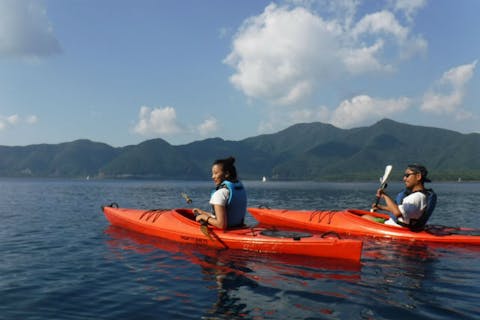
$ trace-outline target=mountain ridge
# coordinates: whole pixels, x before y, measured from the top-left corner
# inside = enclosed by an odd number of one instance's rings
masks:
[[[465,134],[445,129],[405,124],[384,118],[371,126],[343,129],[319,122],[295,124],[276,133],[264,134],[235,141],[225,140],[219,137],[196,141],[181,145],[172,145],[160,138],[146,140],[136,145],[113,147],[107,144],[84,139],[56,144],[39,144],[24,146],[0,146],[0,177],[55,177],[80,178],[88,176],[94,178],[195,179],[209,179],[211,163],[218,158],[234,156],[241,179],[260,179],[263,175],[272,180],[302,180],[335,181],[368,180],[382,172],[384,165],[391,164],[395,167],[393,177],[398,179],[408,163],[422,163],[428,167],[433,180],[480,180],[480,133]]]

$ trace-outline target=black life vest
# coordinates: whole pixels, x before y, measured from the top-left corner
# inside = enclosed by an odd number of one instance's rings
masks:
[[[435,208],[437,200],[437,196],[433,189],[426,189],[416,192],[421,192],[425,194],[427,198],[427,204],[425,209],[421,216],[417,219],[410,219],[408,224],[398,220],[398,217],[393,218],[396,223],[411,230],[416,232],[421,231],[425,228],[426,223],[432,214]],[[412,193],[409,189],[405,189],[397,195],[396,200],[397,205],[402,204],[404,198]]]

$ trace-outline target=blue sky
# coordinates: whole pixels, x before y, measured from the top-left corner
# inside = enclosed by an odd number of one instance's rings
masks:
[[[383,118],[416,125],[438,127],[465,133],[480,132],[480,80],[477,67],[480,54],[479,29],[480,0],[420,0],[377,1],[345,0],[334,1],[296,0],[286,1],[176,0],[0,0],[0,145],[25,145],[43,143],[58,143],[82,139],[104,142],[113,146],[136,144],[151,138],[162,138],[175,146],[212,137],[236,140],[281,130],[296,123],[320,121],[342,128],[369,126]]]

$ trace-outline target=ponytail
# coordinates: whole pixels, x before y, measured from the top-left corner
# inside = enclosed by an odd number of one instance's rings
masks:
[[[235,158],[231,156],[230,157],[223,159],[218,159],[214,161],[213,165],[222,165],[222,168],[225,175],[226,179],[232,182],[236,182],[238,180],[237,173],[234,163],[235,163]]]

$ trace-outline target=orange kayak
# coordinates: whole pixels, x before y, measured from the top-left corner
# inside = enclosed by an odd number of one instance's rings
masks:
[[[315,231],[333,231],[343,234],[359,236],[368,236],[382,238],[387,238],[412,241],[419,241],[454,244],[467,244],[480,245],[480,229],[474,229],[431,225],[426,227],[424,231],[418,232],[413,232],[406,228],[387,225],[362,218],[362,215],[367,214],[388,219],[388,215],[384,214],[354,209],[349,209],[341,211],[297,210],[272,209],[264,208],[248,208],[248,212],[261,224]]]
[[[265,228],[251,227],[243,227],[224,231],[210,226],[202,226],[194,220],[194,215],[191,209],[162,209],[148,210],[121,208],[113,204],[113,205],[101,207],[108,221],[114,226],[149,235],[179,242],[224,249],[239,249],[263,253],[290,254],[343,259],[359,261],[361,257],[361,253],[363,244],[361,240],[348,239],[310,234],[302,232],[282,232]]]

